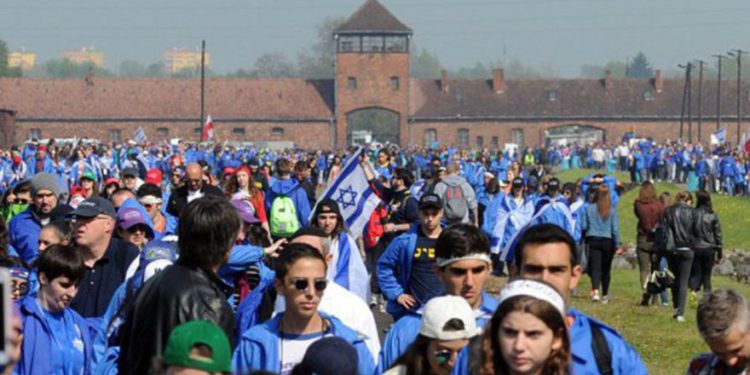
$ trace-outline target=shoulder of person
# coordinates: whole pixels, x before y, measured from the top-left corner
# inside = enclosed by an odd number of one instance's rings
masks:
[[[331,315],[325,314],[321,314],[322,317],[327,320],[331,323],[332,331],[334,335],[343,339],[349,342],[350,344],[355,345],[359,343],[363,343],[370,338],[364,333],[358,331],[353,328],[346,326],[342,321],[335,317]]]
[[[717,356],[712,353],[702,353],[692,359],[689,364],[687,372],[688,375],[709,375],[719,373],[717,370],[724,364],[719,360]]]

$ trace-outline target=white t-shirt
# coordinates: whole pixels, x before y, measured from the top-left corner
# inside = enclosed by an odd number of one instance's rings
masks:
[[[318,308],[319,311],[332,316],[338,319],[348,327],[365,336],[365,342],[371,354],[376,365],[378,360],[379,353],[381,348],[377,329],[373,315],[368,305],[357,296],[339,285],[329,281]],[[285,302],[282,296],[277,296],[275,303],[274,315],[285,311]]]
[[[187,198],[187,202],[189,203],[196,199],[198,199],[204,196],[202,190],[192,191],[193,190],[188,190]]]
[[[316,341],[326,336],[327,335],[323,332],[310,333],[312,334],[295,335],[282,333],[279,339],[281,369],[280,374],[285,375],[290,374],[294,367],[303,360],[305,354],[309,346]]]

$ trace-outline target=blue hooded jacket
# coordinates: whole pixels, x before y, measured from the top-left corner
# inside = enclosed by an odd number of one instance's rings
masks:
[[[377,261],[377,280],[382,293],[387,298],[387,312],[397,318],[401,316],[406,312],[404,308],[396,302],[396,298],[407,291],[412,267],[412,259],[416,250],[417,234],[417,228],[413,227],[411,230],[395,238],[389,245]]]
[[[292,178],[284,179],[272,178],[269,184],[270,187],[268,192],[265,197],[266,207],[268,213],[271,214],[270,210],[274,199],[280,195],[287,196],[292,199],[293,202],[296,209],[296,215],[301,228],[307,225],[311,210],[306,192],[300,186],[296,180]]]
[[[23,321],[23,330],[24,336],[21,359],[13,373],[21,375],[28,374],[52,374],[77,375],[82,374],[87,375],[92,373],[91,363],[92,355],[92,342],[90,328],[85,320],[80,315],[70,308],[66,308],[62,311],[66,328],[75,329],[83,346],[83,369],[72,369],[60,368],[55,365],[67,365],[72,361],[66,357],[67,352],[63,347],[71,344],[67,343],[57,343],[54,335],[59,337],[63,332],[53,332],[35,296],[26,296],[21,304],[21,313]]]
[[[280,372],[279,338],[280,334],[279,327],[284,313],[280,313],[275,317],[262,324],[255,326],[243,334],[242,338],[234,352],[232,360],[232,367],[233,373],[242,374],[260,370],[276,373]],[[358,373],[365,375],[373,374],[375,369],[374,361],[364,341],[364,336],[349,328],[336,318],[321,313],[322,317],[331,323],[328,333],[345,340],[354,347],[358,355]]]
[[[28,264],[32,263],[39,255],[38,246],[38,241],[42,226],[36,217],[33,212],[35,206],[31,205],[26,210],[17,215],[10,221],[8,229],[9,234],[10,244],[22,260]]]
[[[379,357],[377,374],[383,373],[393,365],[405,352],[418,336],[421,324],[422,314],[422,309],[415,312],[411,312],[405,315],[394,324],[388,333],[382,346]],[[490,320],[498,305],[498,301],[484,292],[482,294],[482,303],[478,311],[475,315],[477,327],[484,327]]]

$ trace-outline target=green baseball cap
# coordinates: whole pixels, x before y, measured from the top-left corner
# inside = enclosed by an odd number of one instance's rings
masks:
[[[81,179],[88,179],[94,181],[98,180],[97,179],[95,173],[89,170],[88,170],[81,174]]]
[[[201,370],[212,373],[220,372],[225,373],[231,372],[231,350],[229,341],[223,330],[215,324],[208,321],[191,321],[175,327],[170,335],[164,352],[163,361],[165,366],[177,366]],[[191,350],[198,345],[205,345],[211,349],[211,357],[207,357],[191,355]]]

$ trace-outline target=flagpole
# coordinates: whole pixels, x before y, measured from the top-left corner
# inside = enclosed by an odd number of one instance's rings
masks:
[[[201,49],[201,76],[200,99],[200,126],[201,132],[199,141],[203,141],[203,135],[205,123],[204,119],[205,117],[205,48],[206,44],[205,40],[202,40]]]

